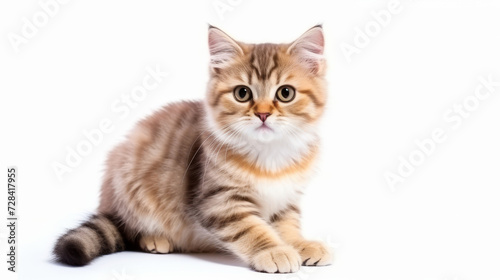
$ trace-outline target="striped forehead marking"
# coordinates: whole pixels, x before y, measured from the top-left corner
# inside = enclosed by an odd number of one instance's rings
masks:
[[[278,68],[278,53],[275,45],[269,44],[259,44],[255,45],[251,52],[249,64],[250,64],[249,71],[247,72],[248,78],[249,83],[252,84],[252,79],[255,74],[258,80],[262,82],[268,80],[271,76]],[[279,84],[280,74],[278,71],[277,82]]]

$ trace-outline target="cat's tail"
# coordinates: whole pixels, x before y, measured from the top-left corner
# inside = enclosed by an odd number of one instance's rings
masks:
[[[120,229],[117,219],[110,215],[96,214],[78,227],[69,231],[58,239],[53,252],[58,262],[74,266],[82,266],[88,264],[94,259],[99,256],[121,251],[125,250],[125,238]]]

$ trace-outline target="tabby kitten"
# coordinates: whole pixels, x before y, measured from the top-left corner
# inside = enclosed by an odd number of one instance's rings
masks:
[[[209,26],[210,74],[206,100],[171,104],[138,123],[125,142],[115,148],[108,157],[98,213],[77,228],[69,231],[57,241],[54,252],[59,262],[76,266],[86,265],[98,256],[125,250],[140,250],[152,253],[229,251],[241,258],[255,270],[272,273],[297,272],[301,265],[329,265],[332,260],[328,248],[320,242],[304,240],[300,232],[300,218],[299,199],[310,176],[319,151],[318,146],[317,124],[324,110],[326,95],[325,85],[324,38],[321,26],[314,26],[291,44],[248,44],[236,41],[217,28]]]

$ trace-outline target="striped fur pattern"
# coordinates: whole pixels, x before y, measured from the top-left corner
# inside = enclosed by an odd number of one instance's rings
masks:
[[[323,57],[324,40],[321,26],[314,26],[291,44],[248,44],[236,41],[216,27],[209,27],[210,77],[205,101],[172,103],[139,123],[124,142],[113,150],[108,158],[98,214],[77,228],[70,231],[59,239],[54,251],[59,261],[72,265],[85,265],[98,256],[124,250],[138,249],[150,253],[230,251],[257,271],[286,273],[297,271],[301,265],[329,265],[332,259],[328,248],[320,242],[306,240],[301,236],[299,200],[314,168],[319,151],[319,140],[315,129],[325,107],[326,95],[324,76],[326,66]]]
[[[54,252],[58,261],[71,265],[80,266],[87,264],[93,259],[99,256],[121,251],[125,250],[125,243],[121,233],[112,218],[106,215],[93,215],[89,220],[81,224],[78,228],[71,230],[58,239]]]

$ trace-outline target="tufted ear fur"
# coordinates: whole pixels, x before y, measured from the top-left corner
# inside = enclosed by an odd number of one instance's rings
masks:
[[[209,46],[210,56],[210,64],[212,69],[224,68],[230,64],[237,55],[243,55],[243,51],[239,44],[233,39],[221,30],[213,26],[209,26],[208,42]]]
[[[323,54],[324,48],[324,39],[323,30],[321,25],[317,25],[307,31],[290,45],[287,51],[288,54],[296,56],[299,60],[299,61],[303,62],[312,73],[318,75],[322,75],[324,71],[325,63]]]

